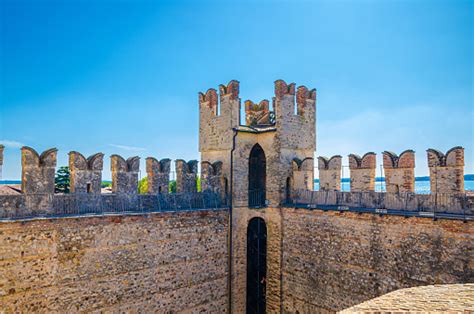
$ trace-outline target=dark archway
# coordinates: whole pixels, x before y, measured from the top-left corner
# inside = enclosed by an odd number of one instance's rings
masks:
[[[262,148],[259,144],[255,144],[250,153],[249,160],[249,172],[248,179],[249,177],[248,188],[248,203],[249,207],[260,207],[265,205],[266,195],[266,159],[265,154]]]
[[[246,314],[256,314],[265,313],[266,305],[266,266],[267,244],[267,230],[265,222],[262,218],[255,217],[249,221],[247,232],[247,283]]]

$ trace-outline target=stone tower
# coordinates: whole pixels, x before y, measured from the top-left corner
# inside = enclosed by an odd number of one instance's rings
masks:
[[[219,85],[219,95],[215,89],[210,89],[205,93],[199,93],[200,126],[199,145],[201,156],[201,164],[219,164],[223,182],[228,182],[232,205],[231,218],[232,275],[231,280],[232,312],[246,312],[246,277],[247,235],[250,224],[259,218],[266,230],[267,252],[268,268],[265,276],[266,312],[280,311],[280,286],[279,282],[281,231],[281,204],[285,203],[293,189],[313,189],[314,153],[316,146],[316,89],[310,90],[304,86],[296,87],[294,83],[288,84],[280,79],[274,83],[273,113],[270,108],[268,99],[259,102],[245,101],[245,124],[240,124],[241,100],[239,96],[239,82],[234,80],[225,85]]]

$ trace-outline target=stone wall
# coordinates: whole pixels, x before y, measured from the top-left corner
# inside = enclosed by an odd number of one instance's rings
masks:
[[[189,211],[130,216],[85,217],[0,223],[0,310],[8,312],[88,312],[92,311],[121,312],[164,312],[172,310],[178,312],[227,312],[227,211]]]
[[[415,152],[412,150],[406,150],[398,156],[395,153],[387,151],[383,152],[383,163],[386,186],[386,191],[389,193],[393,193],[414,192],[415,180]]]
[[[463,283],[474,281],[474,264],[468,252],[472,251],[474,234],[471,224],[453,220],[434,220],[426,218],[409,218],[366,214],[327,212],[315,210],[284,208],[282,220],[283,246],[282,252],[283,292],[282,300],[285,312],[294,313],[314,313],[340,310],[400,288],[433,284]]]
[[[445,193],[449,194],[456,193],[464,193],[464,148],[458,146],[452,148],[445,154],[437,150],[432,149],[428,149],[427,152],[428,165],[430,170],[430,185],[431,193]]]
[[[367,191],[375,191],[376,160],[376,156],[374,152],[370,152],[365,154],[361,157],[355,154],[350,154],[349,157],[350,179],[350,190],[354,192]]]
[[[342,156],[336,155],[328,159],[328,158],[322,156],[318,157],[319,182],[319,190],[340,191],[341,180]]]

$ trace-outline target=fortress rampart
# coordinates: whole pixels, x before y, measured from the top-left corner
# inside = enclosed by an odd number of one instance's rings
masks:
[[[148,189],[146,194],[138,194],[139,156],[124,158],[118,155],[111,155],[112,193],[100,193],[104,155],[99,153],[86,158],[78,152],[70,152],[71,194],[54,194],[54,177],[57,149],[50,149],[40,154],[28,147],[22,148],[22,189],[19,195],[0,195],[0,275],[7,280],[0,286],[0,309],[10,312],[23,311],[57,311],[78,312],[101,311],[163,312],[167,311],[241,313],[257,307],[271,313],[277,312],[298,313],[333,312],[399,288],[440,283],[461,283],[473,281],[473,266],[467,253],[472,250],[473,200],[464,193],[463,179],[464,165],[463,148],[456,147],[443,154],[432,149],[428,150],[432,194],[414,194],[414,152],[382,153],[387,193],[375,192],[376,154],[349,155],[351,192],[341,192],[342,156],[319,157],[320,191],[313,191],[316,141],[316,90],[279,80],[274,82],[274,94],[270,101],[245,101],[245,124],[240,123],[240,82],[234,80],[198,95],[200,120],[199,149],[201,154],[200,173],[198,161],[175,160],[176,192],[169,190],[171,160],[148,157],[146,163]]]

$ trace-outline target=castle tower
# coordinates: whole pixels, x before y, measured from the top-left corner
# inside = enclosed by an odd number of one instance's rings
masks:
[[[338,155],[334,155],[329,159],[322,156],[318,157],[319,182],[319,189],[329,191],[340,191],[341,187],[341,176],[342,160],[342,156]]]
[[[395,153],[386,151],[383,152],[383,164],[385,176],[386,190],[389,193],[398,193],[409,192],[414,193],[415,181],[415,152],[412,150],[406,150],[398,156]]]
[[[101,194],[102,173],[103,167],[103,153],[98,153],[90,156],[86,159],[83,155],[73,150],[69,155],[70,183],[70,192],[73,193]]]
[[[464,148],[459,146],[452,148],[445,154],[437,150],[431,149],[427,149],[428,164],[430,171],[430,185],[431,193],[444,193],[449,194],[464,193]]]
[[[349,154],[350,181],[350,191],[353,192],[374,191],[375,189],[376,160],[376,154],[372,152],[368,152],[361,157],[357,155],[353,154]]]
[[[218,96],[215,89],[209,89],[205,94],[199,93],[200,123],[200,134],[199,147],[201,155],[202,175],[205,179],[204,186],[208,184],[209,173],[215,171],[208,166],[218,163],[222,164],[222,177],[228,181],[230,195],[232,199],[231,227],[232,251],[232,311],[236,313],[245,312],[251,297],[245,295],[247,283],[246,278],[261,278],[255,283],[262,291],[266,290],[266,312],[279,312],[281,299],[279,273],[280,265],[281,217],[280,205],[286,202],[293,189],[313,189],[314,153],[316,146],[316,90],[309,90],[303,86],[296,88],[294,83],[290,84],[278,79],[274,85],[275,94],[272,101],[274,111],[270,111],[270,103],[266,100],[255,102],[249,100],[245,101],[245,123],[241,126],[239,117],[241,102],[239,95],[239,84],[236,80],[220,87]],[[265,270],[247,268],[247,234],[255,234],[252,238],[267,242],[259,246],[266,248],[265,254],[267,259],[272,261]]]

